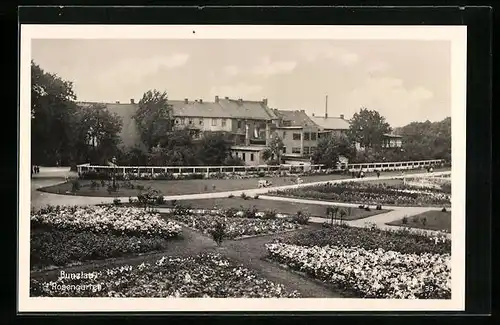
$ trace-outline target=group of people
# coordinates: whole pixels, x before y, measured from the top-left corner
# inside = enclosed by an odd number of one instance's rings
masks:
[[[31,170],[31,175],[36,174],[38,174],[40,171],[40,167],[36,165],[32,165]]]

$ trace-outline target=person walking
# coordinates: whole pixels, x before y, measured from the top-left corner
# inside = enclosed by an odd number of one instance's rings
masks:
[[[378,169],[376,172],[377,178],[381,177],[380,176],[380,172]]]

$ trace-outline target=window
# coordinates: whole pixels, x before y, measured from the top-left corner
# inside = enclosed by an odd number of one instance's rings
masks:
[[[242,156],[242,160],[245,161],[246,159],[246,155],[243,151]]]
[[[254,153],[250,154],[250,160],[253,161],[254,161],[254,154],[252,154]]]
[[[283,131],[283,135],[282,138],[285,139],[286,137],[286,131]]]
[[[293,133],[293,140],[301,140],[301,134],[299,133]]]
[[[182,118],[181,121],[181,125],[184,125],[185,123],[185,118]]]
[[[308,147],[304,147],[303,149],[303,153],[304,155],[308,155],[310,152],[310,148]]]
[[[310,133],[306,132],[304,134],[304,140],[308,141],[310,138]]]
[[[240,129],[242,128],[242,121],[238,120],[237,124],[237,128]]]
[[[212,118],[212,126],[217,126],[217,119],[216,118]]]
[[[311,133],[311,135],[310,139],[314,141],[315,140],[317,140],[317,133],[313,133],[315,132]]]
[[[190,118],[188,123],[190,124],[188,125],[192,125],[193,124],[193,120],[194,119]]]
[[[286,147],[282,147],[284,148],[282,149],[284,154],[286,153]]]
[[[301,152],[301,148],[299,147],[292,147],[292,153],[296,154],[300,154]]]
[[[175,122],[175,124],[179,124],[179,119],[176,119]]]
[[[222,119],[221,124],[222,127],[225,127],[226,125],[226,119]]]
[[[199,125],[203,125],[203,119],[200,119],[199,121]]]

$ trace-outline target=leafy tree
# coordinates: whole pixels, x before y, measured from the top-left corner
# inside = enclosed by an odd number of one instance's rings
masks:
[[[403,136],[403,146],[407,154],[407,158],[412,160],[429,159],[444,159],[450,162],[451,158],[451,118],[450,117],[438,122],[432,122],[428,121],[424,122],[413,122],[396,130],[399,135]]]
[[[179,130],[175,130],[167,133],[162,148],[164,148],[166,160],[165,161],[165,165],[178,166],[193,166],[199,164],[196,153],[197,153],[196,149],[189,131],[190,130],[183,129]]]
[[[268,147],[267,149],[262,152],[262,157],[265,161],[269,162],[271,160],[275,160],[279,163],[281,162],[281,158],[283,151],[284,145],[282,140],[278,135],[277,133],[273,133],[269,142]]]
[[[333,134],[329,136],[319,139],[317,146],[311,157],[313,162],[316,164],[324,164],[328,168],[336,167],[336,166],[339,161],[340,156],[344,156],[350,160],[354,158],[356,154],[356,150],[354,146],[347,136],[343,134]]]
[[[31,150],[32,162],[41,165],[45,164],[50,165],[60,164],[61,165],[66,165],[73,162],[74,158],[72,155],[74,142],[73,133],[73,127],[75,124],[76,96],[73,90],[73,86],[72,82],[61,79],[58,75],[46,72],[38,65],[33,61],[31,61]]]
[[[122,149],[118,156],[118,160],[122,165],[139,166],[147,165],[148,159],[148,155],[146,151],[141,147],[136,145],[136,146],[130,148],[126,148]]]
[[[93,105],[79,107],[76,116],[77,123],[74,133],[76,134],[75,145],[75,153],[80,161],[88,161],[101,164],[117,155],[119,151],[118,146],[121,141],[119,134],[123,124],[121,118],[115,113],[110,113],[104,104],[91,104]]]
[[[364,108],[361,108],[359,112],[355,113],[353,117],[350,121],[350,127],[348,133],[350,140],[356,142],[366,148],[380,148],[382,144],[383,136],[386,133],[390,133],[392,130],[389,124],[386,122],[385,117],[381,116],[377,111]]]
[[[224,160],[223,165],[228,166],[244,166],[245,164],[245,162],[241,159],[242,158],[229,156]]]
[[[229,155],[230,143],[225,135],[220,133],[207,133],[201,140],[199,144],[198,155],[198,160],[205,165],[209,165],[214,166],[223,165],[226,159]]]
[[[172,106],[168,104],[168,97],[166,92],[160,92],[155,89],[146,92],[138,103],[139,107],[134,117],[138,128],[141,139],[148,149],[160,144],[162,147],[167,140],[167,135],[172,129]]]

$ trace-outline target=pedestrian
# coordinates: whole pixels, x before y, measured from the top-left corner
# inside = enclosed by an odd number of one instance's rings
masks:
[[[380,176],[380,171],[378,170],[376,171],[377,177],[378,179]]]

